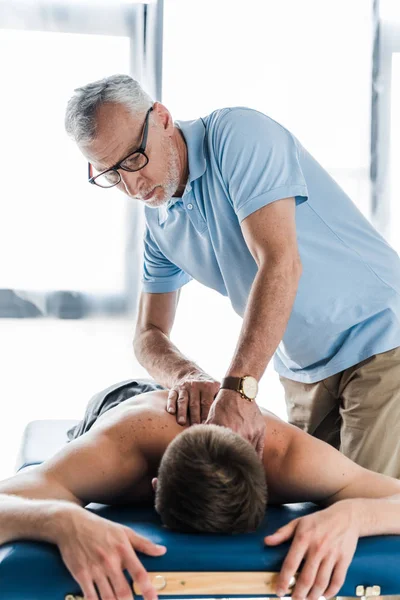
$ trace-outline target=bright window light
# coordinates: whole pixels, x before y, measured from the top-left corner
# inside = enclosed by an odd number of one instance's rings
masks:
[[[126,201],[123,194],[110,190],[99,190],[87,183],[87,161],[64,131],[64,114],[67,102],[74,88],[116,72],[129,72],[129,38],[121,37],[29,31],[0,30],[0,54],[8,59],[1,61],[0,71],[3,89],[0,100],[0,126],[2,141],[0,146],[1,182],[0,255],[8,259],[1,262],[0,287],[34,290],[49,290],[66,289],[94,293],[119,292],[124,289],[126,229]]]

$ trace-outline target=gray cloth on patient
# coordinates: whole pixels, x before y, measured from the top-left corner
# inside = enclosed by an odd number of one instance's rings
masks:
[[[149,379],[132,379],[115,384],[98,393],[92,397],[88,404],[83,420],[67,432],[69,440],[75,439],[89,430],[95,422],[98,417],[122,402],[140,394],[152,391],[167,389],[162,386]]]

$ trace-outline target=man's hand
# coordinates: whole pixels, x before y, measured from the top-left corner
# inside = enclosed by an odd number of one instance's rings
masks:
[[[160,556],[164,554],[166,549],[137,534],[128,527],[107,520],[79,507],[61,508],[57,530],[54,541],[58,546],[64,563],[80,587],[86,600],[133,600],[133,593],[123,572],[126,568],[132,578],[139,586],[145,600],[157,600],[157,593],[151,582],[148,574],[136,555],[135,549],[151,556]]]
[[[336,596],[345,581],[346,573],[355,552],[360,532],[359,512],[356,499],[341,501],[322,511],[296,519],[279,529],[272,535],[267,536],[264,541],[268,545],[276,545],[293,538],[292,544],[284,562],[276,584],[276,594],[281,597],[289,592],[289,582],[299,569],[300,564],[304,561],[301,571],[291,595],[293,600],[317,600],[322,596],[329,598]]]
[[[232,390],[222,389],[218,393],[210,409],[206,424],[211,424],[224,426],[230,428],[252,444],[261,460],[262,459],[265,437],[265,421],[257,404],[241,397],[239,393]]]
[[[185,425],[189,417],[191,425],[203,423],[207,418],[210,407],[220,387],[220,383],[201,371],[200,373],[191,373],[181,379],[175,387],[171,388],[168,396],[167,407],[168,412],[176,415],[176,419],[179,424]]]

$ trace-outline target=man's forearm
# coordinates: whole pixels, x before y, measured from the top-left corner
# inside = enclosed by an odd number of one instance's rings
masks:
[[[253,283],[246,308],[239,340],[230,366],[226,375],[239,376],[248,374],[260,379],[264,372],[267,365],[283,336],[288,322],[297,290],[301,270],[299,264],[289,261],[270,265],[261,266]]]
[[[134,349],[136,357],[140,363],[156,381],[167,388],[171,388],[177,384],[184,376],[190,373],[203,373],[204,371],[195,363],[186,358],[163,332],[156,328],[152,328],[140,334],[135,338],[134,345]]]
[[[52,500],[38,500],[28,499],[6,494],[0,494],[0,545],[15,540],[31,540],[44,541],[52,543],[56,543],[57,537],[63,516],[70,510],[83,510],[82,508],[64,501]]]

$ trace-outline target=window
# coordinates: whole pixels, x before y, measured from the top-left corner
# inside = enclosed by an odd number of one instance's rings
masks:
[[[138,78],[154,98],[159,92],[157,61],[158,10],[155,2],[150,5],[131,2],[76,2],[3,2],[0,7],[0,51],[3,58],[0,69],[4,89],[0,99],[0,126],[2,133],[0,156],[2,168],[0,222],[0,254],[3,258],[0,279],[0,316],[34,316],[39,313],[60,316],[82,316],[90,311],[119,312],[135,306],[139,289],[142,218],[141,208],[114,190],[100,190],[87,184],[87,161],[64,131],[64,115],[67,102],[75,87],[117,72],[130,73]]]

